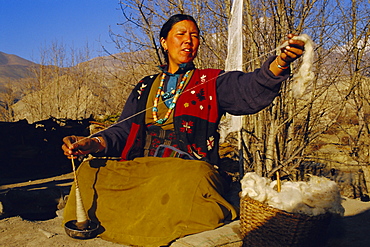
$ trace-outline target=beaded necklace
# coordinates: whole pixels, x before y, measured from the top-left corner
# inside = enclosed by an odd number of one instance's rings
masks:
[[[162,74],[161,81],[159,86],[154,100],[154,104],[152,109],[152,113],[154,121],[159,124],[163,124],[167,121],[175,106],[178,98],[182,90],[186,80],[188,77],[191,70],[188,70],[183,77],[176,90],[176,93],[173,97],[172,103],[169,105],[167,113],[166,113],[164,118],[160,119],[158,119],[158,114],[157,116],[158,108],[159,98],[163,93],[164,95],[163,88],[163,87],[166,75],[165,73]]]

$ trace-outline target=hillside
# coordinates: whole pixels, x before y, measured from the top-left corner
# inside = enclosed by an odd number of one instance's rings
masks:
[[[149,53],[141,52],[134,53],[121,53],[110,56],[103,56],[80,62],[68,67],[60,67],[52,65],[45,66],[36,64],[20,58],[16,56],[3,53],[0,59],[4,70],[1,76],[7,83],[11,83],[12,87],[1,90],[1,81],[0,84],[0,103],[4,101],[4,107],[0,109],[0,113],[3,117],[0,121],[14,121],[25,119],[30,122],[33,122],[49,118],[51,116],[58,118],[68,118],[77,119],[89,117],[91,115],[97,116],[102,115],[114,115],[120,113],[128,95],[135,84],[144,76],[157,70],[156,66],[148,62]],[[31,75],[26,72],[38,70],[37,78],[29,80]]]
[[[26,78],[32,76],[32,73],[30,69],[33,65],[37,65],[36,64],[28,60],[22,58],[18,56],[4,53],[0,51],[0,85],[3,85],[19,79]]]

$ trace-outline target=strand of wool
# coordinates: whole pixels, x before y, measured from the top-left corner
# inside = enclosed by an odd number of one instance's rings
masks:
[[[314,44],[310,37],[306,34],[301,34],[303,35],[295,36],[291,39],[303,41],[305,44],[304,48],[305,50],[302,56],[302,63],[299,69],[293,76],[292,89],[293,97],[297,98],[301,98],[303,94],[306,90],[308,86],[313,82],[315,75],[312,70],[314,57]],[[280,49],[289,45],[288,42],[286,42],[277,49]]]
[[[241,182],[242,189],[241,194],[241,198],[248,196],[253,199],[259,201],[272,207],[292,213],[296,213],[305,214],[311,216],[315,216],[329,212],[330,213],[342,215],[344,214],[344,209],[341,204],[342,200],[338,185],[333,181],[324,177],[311,176],[309,182],[299,182],[283,181],[281,184],[281,191],[279,192],[274,189],[277,185],[277,181],[272,181],[264,177],[261,177],[253,172],[245,174]]]

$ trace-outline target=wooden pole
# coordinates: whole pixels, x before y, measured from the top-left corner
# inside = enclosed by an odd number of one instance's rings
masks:
[[[280,192],[281,190],[281,184],[280,175],[279,171],[276,171],[277,185],[277,191]]]

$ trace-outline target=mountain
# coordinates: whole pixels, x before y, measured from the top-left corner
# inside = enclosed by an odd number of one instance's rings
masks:
[[[15,80],[16,80],[32,76],[31,68],[32,66],[37,65],[36,64],[28,60],[22,58],[18,56],[4,53],[0,51],[0,86],[2,86]]]
[[[34,64],[34,63],[30,61],[15,55],[3,53],[4,52],[0,52],[0,66],[4,66],[8,65],[12,66],[13,65],[26,66],[30,66]]]

